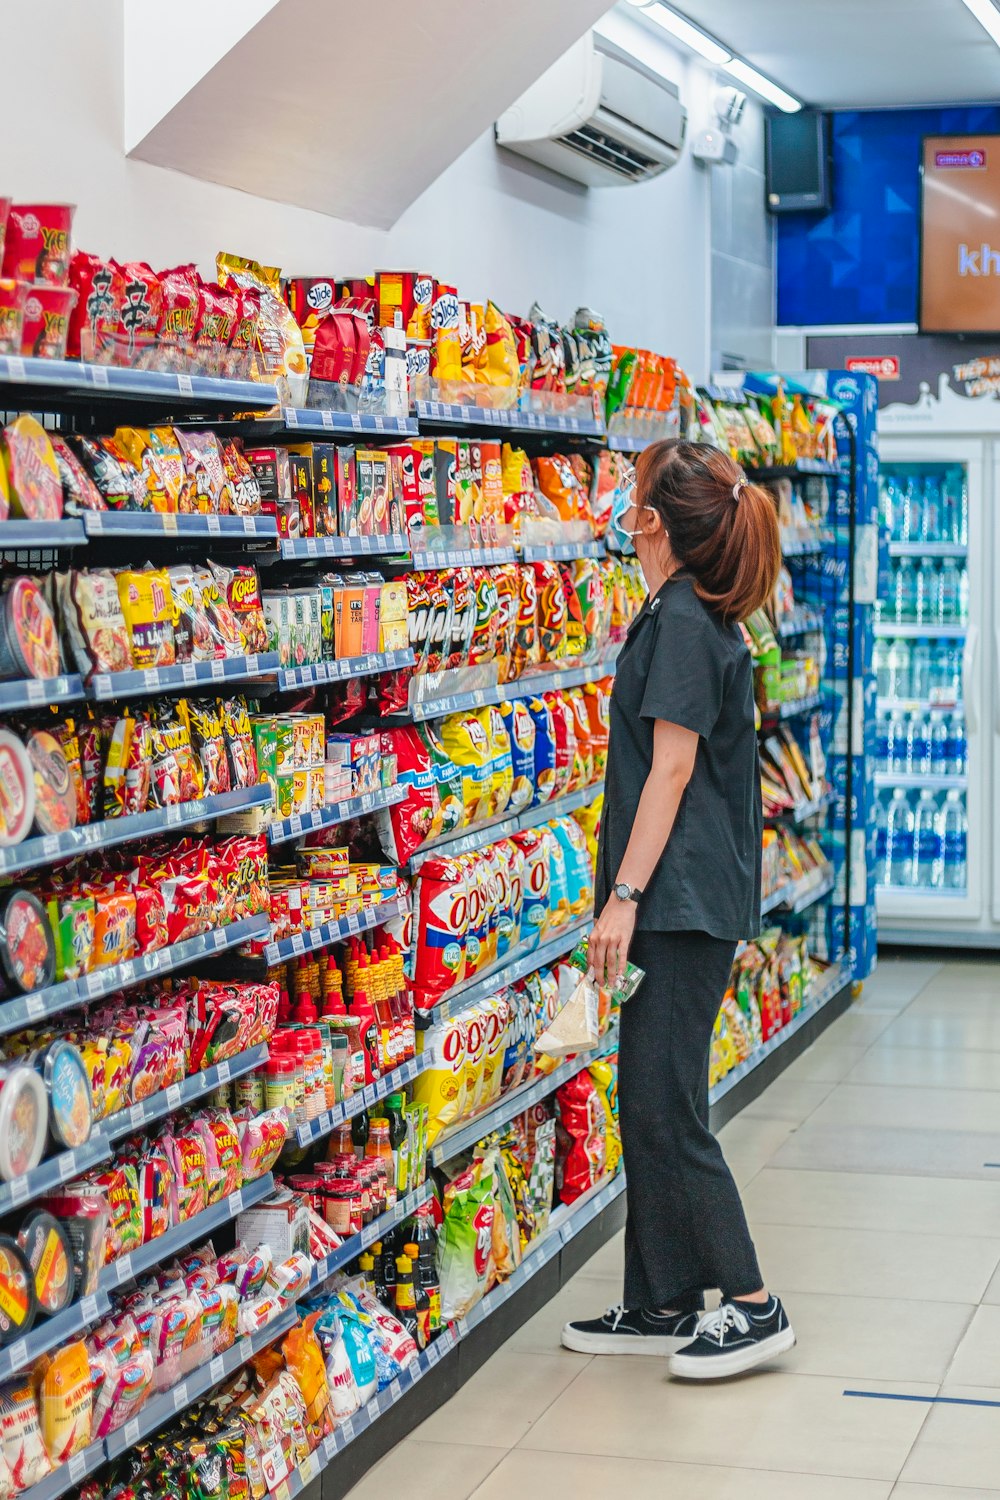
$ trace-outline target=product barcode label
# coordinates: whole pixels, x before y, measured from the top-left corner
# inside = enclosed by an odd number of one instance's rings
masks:
[[[228,1203],[230,1215],[234,1216],[242,1211],[243,1206],[242,1191],[237,1191],[229,1196]]]
[[[29,1195],[29,1181],[28,1176],[23,1175],[14,1179],[9,1188],[9,1194],[11,1203],[15,1205],[26,1199]]]
[[[96,387],[108,388],[109,383],[108,374],[107,369],[102,366],[92,366],[90,372],[91,382]]]
[[[229,1081],[231,1074],[230,1065],[228,1061],[224,1061],[218,1065],[217,1073],[220,1083],[224,1083]]]
[[[439,1361],[440,1354],[437,1343],[432,1342],[425,1351],[425,1356],[429,1366],[434,1366]]]
[[[25,368],[23,359],[16,357],[11,357],[6,361],[8,377],[11,380],[23,380],[25,373]]]
[[[207,516],[207,529],[210,534],[219,534],[221,531],[221,525],[219,517],[214,515]]]
[[[322,410],[321,417],[323,427],[332,429],[334,425],[333,412],[328,410]]]
[[[131,1419],[125,1426],[124,1431],[125,1443],[127,1447],[133,1446],[138,1442],[140,1429],[139,1423],[137,1419]]]
[[[377,1397],[373,1397],[367,1404],[366,1410],[368,1415],[369,1421],[375,1421],[379,1414],[379,1403]]]
[[[172,1111],[177,1109],[181,1102],[181,1089],[179,1084],[174,1083],[166,1089],[166,1095],[168,1107]]]
[[[12,1372],[18,1371],[24,1362],[27,1356],[27,1342],[23,1338],[11,1346],[8,1355],[9,1367]]]
[[[283,413],[286,427],[298,427],[299,423],[299,415],[297,409],[291,408],[286,408]]]
[[[29,1019],[35,1019],[45,1014],[45,1002],[41,995],[35,994],[27,996],[26,1007],[27,1015]]]
[[[210,674],[213,680],[223,679],[225,672],[225,664],[223,660],[213,661],[210,665],[211,672]]]
[[[193,386],[191,377],[186,374],[179,373],[177,376],[177,388],[180,393],[186,395],[191,395],[193,392]]]
[[[179,528],[179,524],[177,515],[173,513],[168,513],[163,515],[162,520],[162,528],[165,534],[177,534]]]
[[[82,1478],[86,1474],[87,1458],[85,1453],[76,1453],[69,1461],[68,1468],[71,1481],[76,1481]]]
[[[305,950],[305,941],[302,933],[294,933],[291,939],[291,947],[294,954],[303,954]]]
[[[90,1295],[81,1302],[81,1318],[84,1324],[92,1321],[97,1317],[98,1309],[97,1296]]]
[[[210,1379],[213,1385],[217,1384],[223,1379],[225,1372],[225,1365],[224,1360],[221,1356],[217,1356],[211,1361],[209,1369]]]
[[[349,1417],[340,1424],[340,1431],[345,1443],[353,1440],[354,1434],[353,1417]]]
[[[173,1411],[178,1412],[188,1404],[188,1388],[186,1382],[181,1382],[178,1386],[174,1388],[172,1395]]]
[[[78,1161],[75,1152],[69,1152],[60,1158],[59,1165],[59,1179],[64,1182],[74,1175],[78,1169]]]
[[[186,684],[194,683],[197,679],[197,664],[193,662],[182,663],[181,670],[182,681]]]

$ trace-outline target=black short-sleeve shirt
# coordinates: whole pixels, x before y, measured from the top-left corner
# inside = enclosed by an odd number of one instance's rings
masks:
[[[760,928],[762,807],[750,655],[737,624],[727,624],[698,599],[689,576],[677,573],[646,603],[631,626],[618,660],[610,712],[610,735],[597,865],[596,909],[599,914],[618,875],[653,758],[654,722],[666,720],[699,734],[695,765],[666,847],[638,905],[637,928],[648,931],[700,930],[719,938],[737,940],[756,936]]]

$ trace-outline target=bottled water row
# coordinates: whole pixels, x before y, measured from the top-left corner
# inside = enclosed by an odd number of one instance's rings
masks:
[[[899,789],[880,794],[877,812],[876,852],[876,882],[881,887],[963,891],[967,888],[967,859],[968,823],[962,794],[955,790],[936,795],[928,790],[913,795]]]
[[[876,724],[876,770],[880,772],[931,775],[966,775],[968,768],[968,751],[964,714],[933,709],[930,713],[880,709]]]
[[[892,560],[888,595],[876,601],[875,618],[882,622],[937,624],[966,623],[968,616],[968,574],[964,561],[948,557],[938,564],[930,560],[905,557]]]
[[[914,640],[883,638],[875,640],[873,651],[873,666],[876,676],[878,697],[882,699],[913,699],[943,704],[953,704],[961,701],[963,649],[961,644],[956,641],[918,638]]]
[[[880,514],[891,540],[903,542],[942,542],[963,545],[968,543],[968,493],[964,469],[955,467],[921,472],[883,471],[880,483]]]

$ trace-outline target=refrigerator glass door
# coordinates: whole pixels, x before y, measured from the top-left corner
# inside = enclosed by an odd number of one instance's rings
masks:
[[[874,662],[878,691],[875,779],[878,792],[878,911],[889,927],[916,925],[946,934],[951,924],[978,922],[984,910],[987,827],[984,792],[989,726],[983,722],[985,663],[991,658],[990,617],[983,609],[985,540],[984,459],[982,443],[911,438],[882,440],[881,510],[890,538],[890,581],[876,608]]]

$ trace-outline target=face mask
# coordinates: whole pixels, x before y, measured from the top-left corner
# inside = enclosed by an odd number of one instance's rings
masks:
[[[631,556],[635,554],[633,539],[638,533],[638,527],[635,531],[626,529],[623,524],[624,518],[628,512],[635,510],[635,491],[633,482],[623,482],[616,490],[613,498],[609,528],[617,542],[620,553],[625,556]]]

